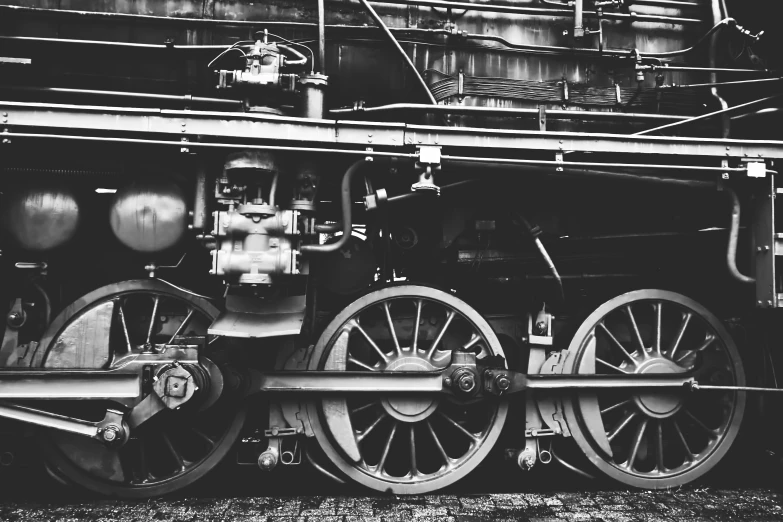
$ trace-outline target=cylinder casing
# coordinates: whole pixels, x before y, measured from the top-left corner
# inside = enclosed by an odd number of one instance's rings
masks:
[[[73,238],[77,231],[81,216],[79,204],[73,192],[69,188],[52,186],[35,187],[29,186],[15,189],[7,192],[2,205],[2,225],[19,246],[27,250],[36,251],[47,251],[63,245]]]
[[[165,180],[144,180],[134,182],[119,190],[116,194],[110,210],[110,225],[117,239],[132,250],[148,253],[163,251],[176,245],[181,239],[187,227],[187,207],[184,195],[181,189],[173,183]]]

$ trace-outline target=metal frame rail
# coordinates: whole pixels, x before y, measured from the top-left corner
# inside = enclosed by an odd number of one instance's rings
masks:
[[[241,144],[238,140],[266,140],[297,147],[309,146],[390,149],[408,157],[420,146],[438,146],[447,151],[453,149],[464,156],[468,150],[501,149],[512,152],[577,152],[681,156],[707,158],[773,160],[783,157],[783,141],[629,135],[446,127],[395,123],[312,119],[258,114],[150,109],[0,101],[1,123],[5,138],[11,139],[16,128],[42,128],[66,134],[78,131],[108,131],[150,138],[154,135],[178,136],[176,141],[196,142],[206,137]]]

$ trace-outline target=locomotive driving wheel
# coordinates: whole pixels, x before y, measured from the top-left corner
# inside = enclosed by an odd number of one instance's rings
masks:
[[[201,386],[207,393],[175,410],[165,409],[131,431],[129,440],[121,447],[109,447],[96,440],[53,430],[43,432],[39,438],[43,455],[49,468],[66,480],[102,494],[131,498],[147,498],[177,491],[205,475],[221,461],[236,440],[245,418],[245,410],[228,392],[218,393],[214,381],[211,386]],[[177,336],[203,336],[218,312],[209,302],[156,280],[138,280],[109,285],[86,295],[64,310],[52,323],[43,337],[32,366],[47,368],[111,368],[121,364],[124,357],[131,353],[158,351]],[[84,419],[101,419],[107,408],[118,409],[117,404],[106,401],[81,401],[62,405],[61,413]],[[221,354],[210,350],[209,343],[205,357],[201,357],[202,365],[215,378]],[[100,342],[93,344],[89,333],[102,328],[108,329],[108,346]]]
[[[501,400],[466,402],[432,396],[366,394],[358,396],[324,398],[308,405],[308,412],[318,441],[327,455],[341,471],[358,482],[373,489],[398,494],[419,494],[445,487],[466,475],[482,461],[498,438],[506,418],[508,403]],[[504,355],[500,343],[488,324],[474,309],[448,293],[422,286],[406,285],[382,289],[369,294],[351,304],[333,320],[319,339],[310,362],[310,370],[377,372],[391,371],[418,372],[442,369],[449,365],[453,350],[468,350],[476,353],[478,359]]]
[[[590,461],[607,475],[630,486],[657,489],[681,485],[696,479],[717,464],[726,453],[737,435],[745,407],[745,392],[639,391],[615,390],[580,392],[563,401],[566,418],[575,441]],[[563,373],[616,375],[666,373],[691,373],[698,383],[728,386],[745,384],[743,367],[734,343],[717,318],[695,301],[676,293],[658,290],[641,290],[622,295],[603,304],[582,324],[571,342]]]

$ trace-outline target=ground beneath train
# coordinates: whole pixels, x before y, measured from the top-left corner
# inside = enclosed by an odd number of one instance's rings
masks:
[[[759,521],[783,520],[783,467],[769,452],[748,448],[703,480],[691,485],[666,491],[626,490],[602,479],[590,480],[568,472],[557,465],[538,466],[531,472],[524,473],[511,465],[504,466],[496,462],[479,468],[464,480],[436,495],[403,497],[378,495],[351,484],[336,484],[305,465],[280,468],[269,474],[247,466],[225,465],[194,487],[178,495],[150,501],[109,500],[55,483],[33,467],[11,474],[7,470],[0,474],[0,521],[15,521],[211,521],[225,520],[278,522],[287,521],[363,521],[446,520],[451,521],[518,520],[522,521],[695,522],[742,520]]]

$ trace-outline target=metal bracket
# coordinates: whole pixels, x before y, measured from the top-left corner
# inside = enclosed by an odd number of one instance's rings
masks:
[[[441,161],[441,146],[436,146],[424,145],[418,147],[418,160],[415,167],[422,170],[418,181],[411,186],[411,190],[415,192],[422,191],[429,191],[434,192],[436,196],[440,196],[440,187],[435,184],[434,179],[434,172],[440,169]]]
[[[558,172],[563,172],[564,170],[564,156],[563,152],[558,152],[555,157],[557,165],[556,170]]]
[[[763,160],[753,159],[743,160],[745,159],[741,160],[746,164],[747,172],[747,176],[751,178],[765,178],[767,172],[766,168],[766,164]]]

